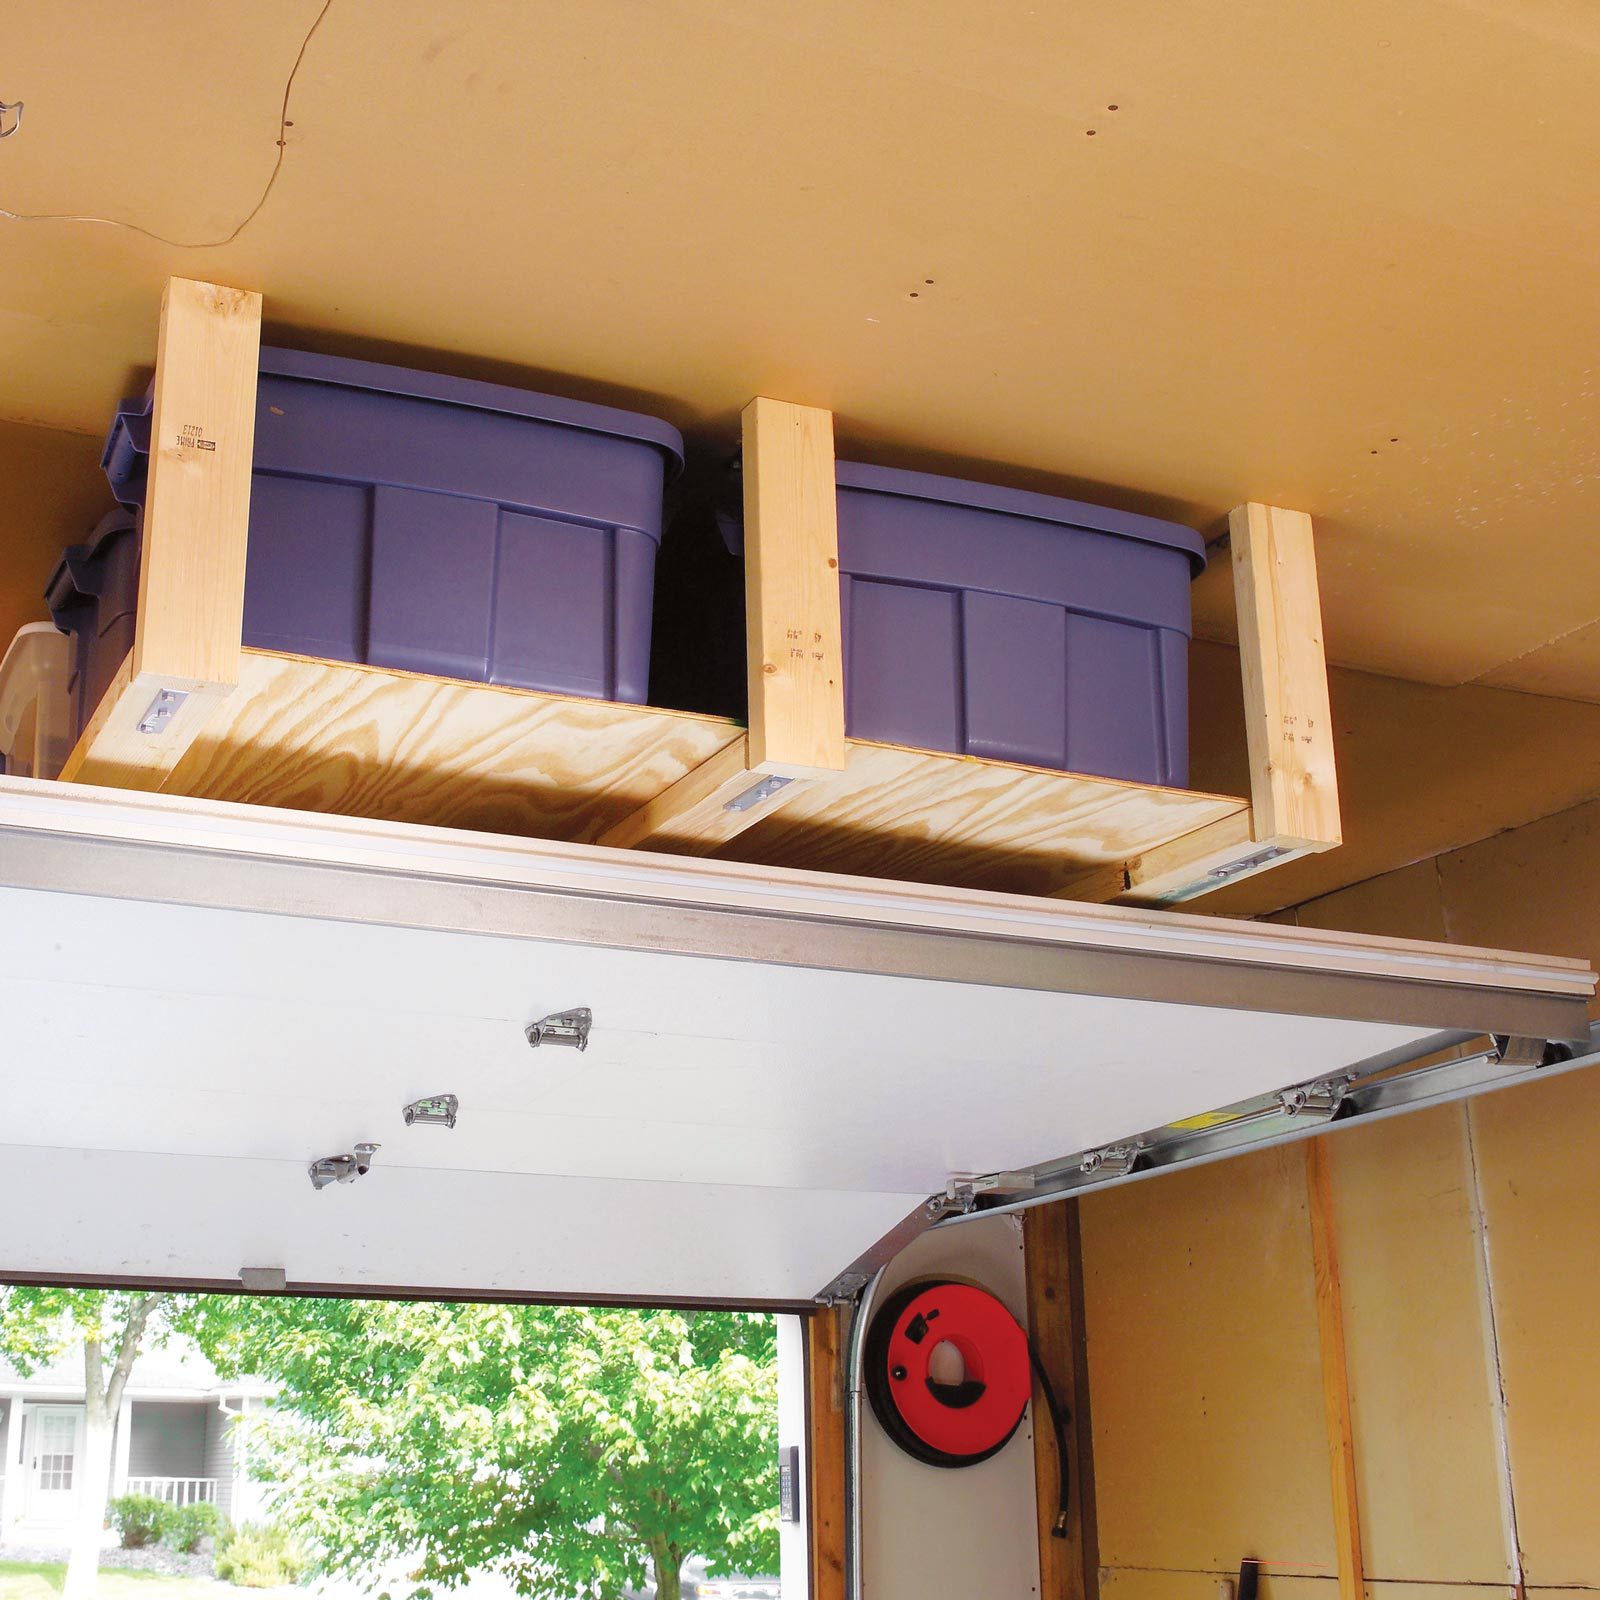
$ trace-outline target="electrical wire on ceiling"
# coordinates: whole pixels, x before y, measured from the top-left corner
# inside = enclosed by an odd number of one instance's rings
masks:
[[[284,163],[290,98],[294,84],[309,45],[333,5],[333,0],[325,0],[302,40],[284,85],[277,138],[277,154],[267,180],[255,204],[230,232],[220,238],[197,241],[183,241],[171,238],[134,222],[88,214],[60,213],[17,213],[0,205],[0,219],[17,223],[70,223],[98,225],[127,230],[162,244],[181,249],[212,249],[232,244],[263,209],[275,186]],[[4,108],[16,115],[5,136],[20,128],[23,103],[17,102]]]

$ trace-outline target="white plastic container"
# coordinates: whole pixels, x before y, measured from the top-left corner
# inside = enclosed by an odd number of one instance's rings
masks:
[[[35,623],[20,628],[0,662],[0,767],[6,775],[53,779],[60,773],[73,746],[73,720],[69,686],[73,662],[71,639],[49,623]]]

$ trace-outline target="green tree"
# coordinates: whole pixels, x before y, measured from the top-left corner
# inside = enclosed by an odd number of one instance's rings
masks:
[[[319,1549],[322,1568],[376,1584],[401,1561],[423,1592],[452,1587],[475,1570],[497,1571],[530,1600],[610,1599],[652,1577],[660,1600],[678,1600],[683,1562],[697,1554],[719,1570],[772,1570],[777,1558],[775,1332],[770,1318],[737,1314],[323,1300],[219,1302],[201,1340],[219,1367],[280,1381],[281,1395],[252,1431],[249,1448],[256,1472],[277,1486],[280,1507]]]
[[[0,1353],[24,1374],[81,1351],[85,1396],[85,1425],[82,1455],[74,1465],[76,1495],[63,1600],[84,1600],[94,1592],[111,1481],[114,1430],[128,1376],[138,1356],[192,1326],[195,1297],[89,1289],[14,1286],[0,1290]]]

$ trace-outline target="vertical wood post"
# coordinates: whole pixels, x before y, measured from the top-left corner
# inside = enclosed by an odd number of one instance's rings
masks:
[[[1342,839],[1333,732],[1311,517],[1305,513],[1251,502],[1230,513],[1230,543],[1237,612],[1252,803],[1249,817],[1229,817],[1155,849],[1126,864],[1126,885],[1116,899],[1143,904],[1177,904],[1293,858],[1338,846]]]
[[[744,409],[742,424],[750,765],[756,771],[794,779],[842,771],[845,763],[842,650],[832,415],[829,411],[758,397]]]
[[[261,311],[260,294],[185,279],[169,279],[163,299],[154,391],[147,497],[142,539],[139,605],[132,666],[133,682],[154,686],[173,685],[191,693],[224,692],[237,685],[240,661],[245,561],[252,465]]]
[[[845,1496],[846,1447],[844,1406],[845,1358],[840,1312],[835,1308],[821,1308],[806,1317],[808,1422],[807,1457],[807,1503],[811,1600],[844,1600],[846,1523]]]
[[[1098,1550],[1095,1536],[1087,1419],[1088,1397],[1083,1344],[1081,1261],[1076,1201],[1068,1200],[1031,1208],[1022,1214],[1028,1327],[1034,1350],[1067,1417],[1068,1513],[1065,1539],[1054,1536],[1061,1507],[1058,1451],[1039,1375],[1034,1374],[1032,1412],[1039,1541],[1040,1600],[1093,1600],[1098,1592]]]
[[[163,296],[155,377],[136,628],[132,651],[62,775],[82,781],[109,781],[128,787],[157,788],[220,702],[237,686],[241,660],[243,603],[262,301],[258,293],[172,277]]]
[[[1250,502],[1230,514],[1230,543],[1235,587],[1250,766],[1253,829],[1255,840],[1322,850],[1342,841],[1329,691],[1311,518],[1305,513]]]
[[[1325,1139],[1308,1138],[1304,1144],[1323,1393],[1329,1449],[1330,1477],[1340,1600],[1364,1600],[1364,1573],[1336,1226]]]

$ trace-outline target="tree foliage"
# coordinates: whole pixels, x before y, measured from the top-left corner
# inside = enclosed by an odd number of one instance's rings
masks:
[[[115,1374],[116,1359],[130,1326],[138,1330],[133,1354],[161,1347],[173,1336],[192,1328],[197,1297],[190,1295],[154,1294],[61,1286],[19,1286],[0,1287],[0,1354],[26,1376],[89,1345],[95,1346],[101,1361],[102,1391]]]
[[[494,1570],[531,1600],[609,1599],[652,1576],[663,1600],[678,1595],[679,1568],[693,1554],[720,1570],[773,1571],[777,1560],[775,1333],[770,1318],[724,1313],[285,1299],[213,1302],[202,1324],[201,1339],[218,1368],[279,1380],[282,1393],[252,1431],[254,1469],[274,1484],[288,1518],[316,1544],[323,1567],[377,1586],[401,1564],[423,1590],[451,1588],[473,1571]]]
[[[0,1353],[25,1376],[66,1356],[79,1356],[85,1398],[83,1451],[75,1469],[79,1482],[63,1600],[82,1600],[93,1591],[110,1482],[114,1423],[131,1370],[139,1355],[195,1328],[196,1296],[53,1286],[13,1286],[0,1289]]]

